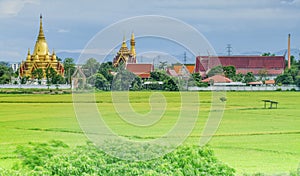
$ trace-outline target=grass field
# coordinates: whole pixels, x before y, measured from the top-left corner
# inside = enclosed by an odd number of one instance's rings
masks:
[[[288,172],[296,170],[300,162],[300,107],[299,92],[226,92],[227,101],[223,117],[218,130],[208,145],[214,150],[217,157],[221,160],[237,170],[237,174],[261,172],[272,174]],[[46,142],[53,139],[60,140],[72,146],[81,145],[86,143],[87,139],[81,130],[76,118],[72,101],[72,95],[16,94],[0,94],[0,167],[6,168],[10,168],[14,162],[18,160],[14,151],[18,145],[26,144],[30,141]],[[101,92],[96,94],[97,105],[106,122],[114,132],[122,136],[133,138],[156,138],[167,132],[176,122],[176,118],[180,112],[180,94],[177,92],[163,92],[167,102],[167,109],[163,117],[157,125],[152,126],[148,129],[129,126],[124,121],[120,120],[113,106],[110,92]],[[186,143],[198,143],[211,106],[211,92],[200,92],[200,113],[195,127]],[[146,114],[150,110],[149,101],[149,97],[153,92],[130,92],[130,102],[135,111],[142,114]],[[271,99],[279,102],[278,109],[263,109],[263,99]]]

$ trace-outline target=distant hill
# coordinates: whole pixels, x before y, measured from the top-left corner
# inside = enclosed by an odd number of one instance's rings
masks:
[[[78,53],[76,52],[57,52],[56,55],[63,60],[66,58],[73,58],[75,61],[76,62],[80,55],[79,51]]]

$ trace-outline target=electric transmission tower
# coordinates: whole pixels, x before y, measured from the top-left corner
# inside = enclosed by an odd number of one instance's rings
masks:
[[[227,49],[228,56],[230,56],[232,52],[232,49],[231,44],[227,44],[226,50]]]

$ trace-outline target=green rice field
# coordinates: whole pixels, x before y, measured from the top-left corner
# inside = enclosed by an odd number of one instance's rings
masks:
[[[235,169],[238,175],[246,173],[250,174],[255,173],[278,174],[288,173],[292,171],[296,171],[300,164],[300,96],[299,92],[227,92],[224,112],[222,120],[216,133],[209,142],[208,146],[213,149],[217,158]],[[47,142],[51,140],[60,140],[73,147],[85,144],[88,140],[82,131],[77,121],[75,113],[71,94],[52,95],[48,94],[0,94],[0,168],[11,168],[14,162],[19,160],[15,152],[17,146],[26,144],[29,142]],[[118,135],[130,138],[147,139],[155,139],[165,133],[173,126],[180,111],[180,92],[159,92],[164,96],[167,103],[165,112],[162,118],[156,125],[149,127],[149,130],[130,126],[119,118],[112,103],[111,92],[97,92],[96,97],[97,107],[109,127]],[[198,144],[211,107],[212,92],[199,92],[200,104],[200,112],[195,127],[192,132],[183,144]],[[149,98],[154,92],[130,92],[130,99],[131,105],[136,112],[142,114],[147,114],[151,109],[149,103]],[[271,99],[279,102],[277,109],[265,109],[262,100]]]

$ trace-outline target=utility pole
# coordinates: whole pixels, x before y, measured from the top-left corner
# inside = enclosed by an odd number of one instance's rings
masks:
[[[186,52],[184,52],[184,61],[183,59],[184,63],[185,65],[187,60],[186,53]]]
[[[231,44],[227,44],[226,50],[227,49],[228,56],[230,56],[232,52],[232,49]]]

